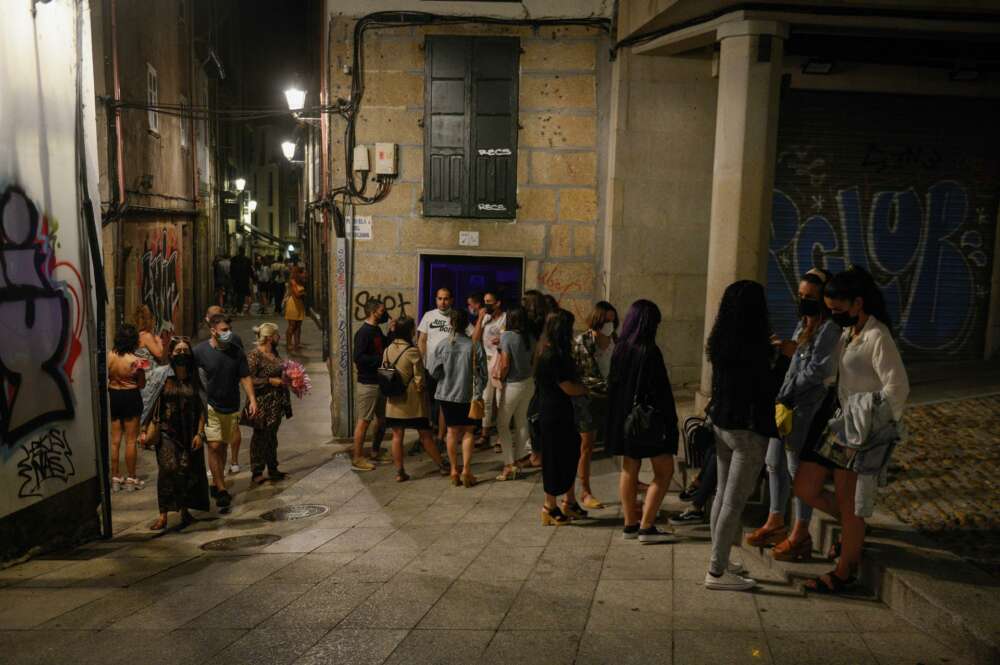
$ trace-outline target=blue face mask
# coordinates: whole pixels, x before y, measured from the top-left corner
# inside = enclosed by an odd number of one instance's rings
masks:
[[[218,334],[218,341],[223,344],[227,344],[231,342],[232,338],[232,331],[228,330]]]

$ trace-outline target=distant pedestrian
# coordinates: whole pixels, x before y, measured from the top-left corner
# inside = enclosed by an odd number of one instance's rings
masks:
[[[771,330],[764,287],[756,281],[742,280],[728,286],[722,297],[716,319],[707,342],[706,355],[712,366],[711,399],[707,409],[716,439],[717,488],[710,519],[712,550],[704,584],[708,589],[745,591],[756,585],[755,580],[746,576],[741,564],[731,561],[731,548],[739,546],[742,532],[741,515],[763,467],[769,438],[777,436],[774,407],[778,384],[773,365],[774,355],[771,343]]]
[[[258,255],[257,260],[256,274],[258,293],[258,301],[261,307],[261,313],[264,314],[271,298],[272,293],[271,284],[271,268],[269,262]]]
[[[447,287],[439,287],[435,293],[435,308],[427,311],[421,319],[417,329],[418,333],[418,347],[423,356],[425,368],[428,374],[428,393],[431,397],[431,418],[432,428],[436,426],[437,432],[437,442],[443,446],[446,430],[444,415],[440,410],[436,394],[436,380],[434,376],[435,362],[434,352],[439,344],[451,337],[451,316],[453,300],[453,295],[451,289]]]
[[[352,459],[352,468],[356,471],[366,472],[375,470],[374,464],[364,457],[364,442],[370,426],[374,420],[377,431],[385,416],[385,397],[380,390],[378,378],[378,369],[383,361],[383,356],[387,343],[380,326],[389,320],[385,305],[379,299],[373,298],[364,303],[366,318],[356,332],[354,338],[353,358],[357,372],[356,395],[356,404],[358,416],[354,432],[354,445]]]
[[[158,470],[157,493],[159,516],[150,528],[155,531],[164,529],[167,525],[169,512],[180,512],[182,526],[193,522],[189,509],[206,511],[210,509],[205,471],[206,411],[200,395],[201,389],[189,339],[185,337],[173,337],[168,348],[171,372],[154,406],[149,436],[155,443]]]
[[[429,396],[426,391],[426,380],[422,356],[413,341],[416,326],[414,319],[404,315],[395,320],[393,340],[383,354],[382,366],[395,369],[406,389],[402,395],[388,397],[386,405],[386,427],[392,429],[392,455],[396,471],[396,481],[403,482],[410,479],[404,468],[403,455],[403,441],[406,428],[416,429],[423,449],[439,468],[443,475],[450,474],[450,467],[443,459],[435,443],[429,419]]]
[[[304,300],[306,289],[305,282],[306,276],[304,268],[295,267],[292,272],[287,283],[286,294],[283,306],[284,316],[287,322],[286,339],[286,348],[290,354],[299,352],[301,348],[301,327],[306,314]]]
[[[288,267],[280,260],[280,256],[274,256],[270,266],[271,280],[271,289],[274,311],[277,314],[282,312],[282,302],[284,298],[286,285],[288,274]]]
[[[447,447],[451,468],[451,477],[454,485],[473,486],[477,481],[471,470],[474,441],[473,429],[481,422],[471,412],[472,401],[482,395],[486,374],[485,355],[480,345],[476,345],[468,335],[468,312],[464,309],[451,310],[449,323],[450,335],[435,346],[433,353],[434,366],[433,375],[436,381],[436,396],[447,426]],[[460,445],[462,453],[462,470],[460,476],[457,456]]]
[[[134,354],[139,342],[136,327],[126,324],[121,327],[115,337],[112,350],[107,353],[107,365],[111,426],[111,459],[112,491],[141,489],[145,484],[136,475],[137,445],[142,407],[141,389],[145,384],[144,361]],[[122,478],[119,468],[120,446],[123,435],[125,439],[125,459],[127,476]]]
[[[253,428],[253,436],[251,440],[251,481],[256,484],[264,483],[263,471],[267,468],[269,480],[276,481],[284,479],[288,475],[280,471],[277,457],[278,431],[283,418],[291,416],[291,405],[289,391],[283,380],[283,363],[278,353],[279,331],[277,324],[267,322],[254,327],[257,346],[247,354],[247,363],[258,406],[256,414],[251,417],[247,411],[244,423]]]
[[[234,314],[240,314],[248,308],[251,289],[252,266],[250,260],[246,255],[244,247],[240,247],[235,257],[231,260],[230,267],[231,282],[234,294]]]
[[[530,435],[528,419],[528,409],[535,392],[533,373],[533,357],[537,340],[531,332],[527,314],[523,308],[516,307],[505,313],[505,330],[501,333],[497,360],[491,378],[501,383],[501,388],[497,391],[499,404],[497,419],[498,436],[504,458],[504,466],[496,480],[503,481],[516,479],[524,463],[528,461],[528,443]]]
[[[209,340],[196,346],[193,352],[197,366],[204,371],[205,381],[204,387],[207,395],[207,410],[206,431],[208,446],[208,461],[213,477],[213,485],[211,492],[219,508],[225,510],[230,506],[232,498],[227,490],[224,478],[227,446],[233,441],[239,429],[238,424],[240,413],[240,386],[242,385],[248,399],[247,414],[251,419],[257,413],[257,404],[246,356],[242,347],[236,344],[229,324],[224,315],[215,313],[209,320],[212,335]]]
[[[609,369],[607,423],[605,433],[606,448],[610,454],[623,456],[619,485],[624,521],[623,537],[645,543],[669,542],[674,539],[672,532],[658,530],[655,522],[673,474],[679,435],[675,403],[663,355],[656,343],[656,335],[661,319],[660,309],[652,301],[641,299],[633,303],[627,312]],[[646,490],[644,503],[637,506],[638,475],[644,459],[650,460],[654,477]],[[644,429],[635,419],[644,409],[650,422]]]
[[[233,297],[231,277],[231,259],[226,255],[220,255],[216,263],[215,270],[218,300],[217,305],[224,308],[232,308]]]
[[[580,502],[586,509],[601,509],[605,507],[594,495],[590,484],[591,476],[591,461],[599,432],[603,436],[607,410],[607,382],[610,372],[612,356],[615,350],[618,317],[617,310],[608,302],[600,301],[595,304],[588,321],[588,327],[573,340],[573,356],[582,381],[590,391],[590,395],[573,398],[574,412],[582,443],[580,463],[578,473],[581,483]]]
[[[576,500],[575,483],[581,448],[580,436],[575,425],[571,398],[589,392],[580,381],[572,356],[573,313],[560,309],[546,318],[543,336],[538,345],[535,358],[534,376],[539,416],[539,441],[533,441],[533,445],[541,448],[544,501],[541,520],[543,525],[562,525],[573,519],[586,518],[587,514]],[[561,506],[557,503],[559,496],[564,496]]]

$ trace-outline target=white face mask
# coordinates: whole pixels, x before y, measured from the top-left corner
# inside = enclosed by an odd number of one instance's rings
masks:
[[[599,331],[602,335],[610,337],[614,332],[614,324],[611,322],[606,322]]]

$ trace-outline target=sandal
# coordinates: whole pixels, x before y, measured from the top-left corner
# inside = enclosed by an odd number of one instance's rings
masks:
[[[498,443],[493,446],[495,455],[496,454],[502,454],[503,450],[501,444]]]
[[[771,553],[774,560],[779,561],[791,562],[800,561],[809,561],[812,557],[812,552],[813,542],[810,536],[805,539],[797,543],[793,543],[790,539],[786,539],[774,546]]]
[[[514,465],[508,467],[504,467],[503,471],[496,477],[496,481],[503,481],[516,480],[520,472],[520,468]]]
[[[404,469],[398,469],[396,475],[396,479],[395,477],[396,482],[405,482],[409,480],[410,476],[406,473]]]
[[[834,569],[812,580],[808,580],[805,585],[805,590],[825,595],[837,595],[842,593],[855,584],[857,580],[855,576],[851,576],[846,579],[838,577]],[[829,584],[823,579],[828,578]]]
[[[746,544],[751,547],[765,547],[778,544],[788,539],[787,528],[783,525],[778,527],[772,528],[760,527],[747,536],[745,540]]]
[[[580,503],[586,508],[592,510],[597,510],[604,509],[606,506],[592,495],[589,494],[584,497]]]
[[[165,516],[160,516],[154,523],[150,525],[149,529],[153,531],[161,531],[165,529],[169,519]]]
[[[260,485],[267,481],[263,473],[259,473],[261,474],[252,475],[251,480],[252,484]]]
[[[451,468],[450,464],[446,461],[442,461],[438,466],[440,475],[445,476],[449,476],[451,473]]]
[[[190,513],[190,512],[185,509],[181,511],[181,528],[188,526],[196,521],[194,517]]]
[[[466,488],[471,488],[477,484],[477,480],[475,476],[471,473],[463,473],[461,476],[461,484]]]

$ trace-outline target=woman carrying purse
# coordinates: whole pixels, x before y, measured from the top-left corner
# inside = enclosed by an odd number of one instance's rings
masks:
[[[277,451],[278,442],[277,435],[282,419],[291,416],[291,409],[289,391],[283,380],[283,364],[277,352],[279,336],[278,327],[275,323],[263,323],[253,329],[256,335],[256,347],[246,355],[257,401],[257,412],[252,418],[245,409],[240,422],[253,428],[251,444],[251,481],[256,484],[265,483],[264,468],[268,470],[268,479],[278,481],[287,476],[278,469]]]

